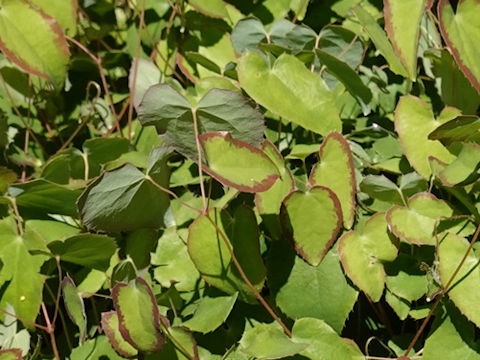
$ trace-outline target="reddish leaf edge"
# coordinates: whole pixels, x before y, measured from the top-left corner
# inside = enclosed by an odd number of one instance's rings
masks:
[[[114,332],[109,325],[109,321],[112,316],[116,315],[118,316],[117,312],[112,310],[112,311],[107,312],[103,312],[101,315],[101,327],[102,329],[105,333],[110,343],[116,352],[120,355],[126,358],[131,358],[137,355],[137,353],[131,354],[126,352],[121,349],[118,342],[116,341]]]
[[[65,37],[61,28],[56,19],[42,11],[39,7],[33,6],[30,2],[23,0],[16,0],[24,3],[34,11],[38,12],[46,21],[49,26],[53,31],[56,36],[55,38],[55,42],[59,48],[63,52],[68,56],[70,56],[70,53],[67,41]],[[17,65],[22,69],[28,73],[39,77],[48,80],[53,81],[53,79],[47,74],[33,68],[29,64],[25,62],[21,59],[13,52],[12,52],[0,38],[0,50],[5,54],[8,59]]]
[[[437,15],[441,34],[448,48],[455,59],[459,67],[465,76],[480,95],[480,79],[477,79],[475,75],[471,71],[467,65],[463,62],[459,52],[449,37],[444,23],[442,14],[444,9],[447,4],[450,6],[449,0],[439,0],[437,6]]]
[[[15,348],[11,349],[8,349],[0,350],[0,355],[3,354],[9,353],[13,353],[16,357],[17,360],[22,360],[22,353],[21,349]]]
[[[280,176],[279,174],[270,175],[258,183],[258,182],[253,186],[247,186],[235,183],[225,178],[209,168],[208,166],[202,164],[202,170],[224,185],[232,187],[243,192],[254,193],[267,191],[268,189],[272,187],[275,182]],[[263,157],[270,162],[277,168],[277,167],[262,150],[242,141],[234,139],[229,132],[222,131],[220,132],[212,132],[199,135],[199,139],[202,146],[203,147],[206,141],[211,138],[220,137],[231,143],[236,147],[241,148],[245,148]]]
[[[423,242],[413,238],[406,236],[398,227],[393,224],[392,217],[392,213],[397,209],[408,209],[408,207],[398,205],[394,205],[387,210],[385,214],[386,219],[389,229],[396,237],[401,239],[411,244],[416,245],[422,245],[433,246],[433,244]],[[442,201],[432,194],[427,192],[422,192],[416,194],[412,196],[406,201],[409,206],[411,202],[417,198],[422,197],[427,197],[437,201]]]
[[[345,228],[350,229],[353,225],[355,218],[356,198],[355,200],[356,192],[356,188],[355,169],[353,160],[353,156],[351,152],[350,147],[343,135],[335,131],[328,134],[322,143],[319,150],[319,156],[320,160],[319,163],[315,164],[311,170],[309,178],[309,184],[313,187],[316,185],[313,178],[316,169],[321,161],[323,155],[324,149],[327,144],[331,139],[339,142],[341,146],[344,150],[347,155],[348,160],[347,165],[350,174],[349,178],[350,186],[350,206],[349,217],[347,220],[343,218],[343,221]],[[342,217],[343,215],[343,209],[342,211]]]
[[[146,291],[150,298],[153,309],[153,319],[155,327],[158,331],[156,335],[157,341],[154,347],[151,351],[154,352],[160,350],[165,343],[165,339],[161,330],[160,321],[160,316],[156,300],[154,295],[149,285],[143,278],[137,277],[135,280],[135,285],[140,284],[145,287]],[[120,282],[115,285],[111,291],[112,298],[114,305],[114,307],[117,313],[119,321],[119,331],[123,338],[135,348],[138,349],[138,347],[134,340],[132,339],[128,330],[125,324],[125,316],[122,312],[118,299],[120,288],[128,286],[128,283]]]
[[[298,255],[307,262],[310,266],[318,266],[326,255],[334,243],[342,226],[343,221],[340,203],[335,193],[327,187],[323,186],[314,186],[308,191],[322,190],[327,192],[334,205],[335,213],[337,217],[337,223],[329,240],[325,245],[324,249],[319,254],[319,259],[318,263],[313,263],[305,253],[302,247],[297,244],[293,234],[287,225],[288,217],[286,203],[295,193],[305,194],[306,193],[300,190],[295,190],[289,193],[283,200],[280,212],[280,222],[283,230],[286,235],[287,239],[289,239]]]

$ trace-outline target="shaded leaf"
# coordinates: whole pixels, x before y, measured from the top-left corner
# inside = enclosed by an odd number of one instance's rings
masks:
[[[80,331],[80,344],[84,343],[86,337],[87,325],[87,320],[85,310],[84,302],[77,289],[73,280],[68,275],[63,278],[62,284],[62,288],[64,304],[68,314],[70,318],[78,327]]]

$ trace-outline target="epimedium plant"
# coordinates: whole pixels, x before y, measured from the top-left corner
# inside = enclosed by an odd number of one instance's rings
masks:
[[[479,3],[475,0],[462,0],[455,4],[447,0],[341,0],[325,2],[302,0],[127,0],[0,0],[0,147],[0,359],[184,359],[197,360],[299,359],[480,359],[477,331],[480,327],[478,270],[480,127]]]

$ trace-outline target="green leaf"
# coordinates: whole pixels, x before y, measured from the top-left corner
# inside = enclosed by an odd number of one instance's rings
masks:
[[[77,32],[76,25],[77,27],[77,18],[78,4],[76,0],[29,0],[30,3],[40,8],[41,10],[55,19],[67,35],[71,36],[75,36]]]
[[[433,64],[432,72],[435,77],[436,86],[440,93],[442,99],[446,106],[453,106],[461,110],[463,114],[475,114],[476,110],[480,104],[480,98],[479,94],[459,68],[457,62],[447,50],[429,50],[425,55]]]
[[[420,23],[426,9],[426,0],[407,0],[399,2],[392,0],[384,0],[385,28],[394,50],[396,54],[406,69],[410,79],[415,80],[417,73],[417,57],[420,29]]]
[[[22,351],[19,349],[8,349],[4,350],[0,350],[0,360],[22,360]]]
[[[17,179],[17,177],[16,173],[6,167],[0,166],[0,194],[4,194],[7,190],[9,185],[13,184]]]
[[[293,341],[285,335],[280,327],[275,323],[269,324],[258,324],[245,332],[240,341],[240,350],[245,353],[259,360],[268,359],[280,359],[297,354],[305,349],[308,345],[304,343],[298,343]]]
[[[273,294],[277,305],[287,316],[293,319],[298,319],[304,317],[311,317],[321,319],[328,323],[337,333],[341,333],[345,322],[357,299],[358,293],[348,282],[342,270],[337,252],[333,250],[329,251],[322,262],[317,267],[309,265],[295,255],[290,245],[282,241],[273,243],[268,255],[268,281],[269,287]]]
[[[387,274],[386,283],[387,287],[394,295],[410,302],[418,300],[426,294],[428,290],[428,280],[426,274],[421,268],[421,260],[414,256],[403,253],[401,252],[395,261],[385,264],[385,269]]]
[[[31,255],[23,239],[15,233],[14,225],[9,219],[5,219],[0,222],[0,263],[2,264],[0,274],[0,283],[4,292],[0,294],[0,309],[4,309],[7,304],[11,304],[15,310],[15,314],[19,317],[31,323],[35,322],[42,300],[42,294],[44,277],[40,272],[40,268],[44,260],[43,257],[35,256]]]
[[[179,93],[168,84],[158,84],[149,88],[145,94],[138,110],[138,116],[143,126],[155,125],[157,130],[162,136],[166,145],[172,146],[174,149],[192,160],[197,161],[197,153],[193,120],[193,111],[196,114],[199,134],[220,131],[229,131],[235,139],[246,142],[254,146],[259,146],[263,140],[264,125],[262,114],[252,106],[250,102],[236,91],[220,89],[213,89],[207,92],[194,107]]]
[[[435,225],[438,219],[444,217],[448,217],[452,215],[453,211],[445,201],[437,199],[433,194],[424,192],[416,194],[408,199],[408,207],[404,207],[396,205],[392,206],[386,213],[386,217],[389,227],[393,234],[403,240],[409,243],[419,245],[435,245],[436,241],[434,235]]]
[[[81,192],[81,191],[68,186],[61,186],[45,180],[38,179],[27,182],[15,184],[9,187],[8,193],[16,198],[17,205],[30,211],[37,211],[43,214],[48,213],[72,216],[76,216],[77,214],[75,203]]]
[[[202,166],[203,170],[209,174],[222,184],[233,187],[241,191],[248,192],[260,192],[268,190],[274,183],[279,176],[279,170],[266,154],[261,150],[241,141],[232,138],[229,132],[218,132],[199,135],[199,139],[203,149],[207,166]]]
[[[441,33],[450,51],[453,55],[458,65],[465,75],[480,94],[480,65],[477,60],[480,56],[480,50],[474,45],[480,41],[480,25],[476,16],[480,10],[480,4],[474,0],[466,0],[459,2],[455,13],[449,1],[445,0],[438,1],[438,7],[437,11]]]
[[[83,234],[74,235],[63,240],[54,241],[49,243],[48,247],[53,254],[59,256],[60,260],[77,264],[90,268],[104,271],[109,267],[110,259],[117,248],[114,239],[107,236],[87,233]]]
[[[111,311],[102,313],[101,318],[101,323],[102,329],[107,337],[110,343],[117,353],[122,356],[128,358],[133,357],[137,355],[137,350],[124,339],[121,334],[119,328],[119,320],[118,315],[116,311]]]
[[[361,360],[366,359],[358,347],[352,340],[340,337],[327,323],[320,319],[308,318],[303,318],[296,320],[292,330],[292,340],[301,343],[309,344],[307,348],[299,354],[314,360],[329,360],[333,359],[356,360]]]
[[[76,324],[80,331],[80,344],[84,343],[86,337],[87,325],[87,320],[86,316],[84,303],[82,298],[78,292],[74,282],[68,275],[64,277],[62,283],[62,287],[64,304],[68,314],[71,320]]]
[[[480,162],[480,145],[476,143],[463,143],[459,154],[456,159],[439,172],[438,176],[444,185],[451,187],[459,184],[463,184],[466,182],[471,182],[476,180],[477,176],[476,171]]]
[[[173,326],[168,329],[169,333],[169,337],[167,343],[162,347],[161,351],[153,354],[149,357],[146,357],[146,360],[181,360],[200,359],[198,358],[209,360],[204,352],[199,354],[199,349],[196,343],[195,339],[189,331],[181,327]],[[214,358],[213,360],[219,360]]]
[[[145,175],[139,170],[130,164],[126,164],[116,169],[104,173],[98,179],[91,183],[79,198],[78,205],[80,215],[85,225],[92,229],[114,232],[129,231],[141,228],[158,228],[163,226],[163,215],[169,206],[169,196],[155,186],[154,182],[164,187],[168,187],[169,170],[166,164],[166,155],[161,164],[162,171],[156,176]],[[148,204],[148,211],[145,211],[145,204]]]
[[[138,278],[129,284],[123,283],[117,283],[112,290],[112,297],[119,321],[119,330],[122,336],[127,342],[140,351],[149,352],[153,352],[157,351],[161,348],[165,341],[163,334],[160,329],[160,315],[156,301],[151,289],[147,282],[143,278]]]
[[[198,304],[193,317],[183,323],[182,325],[193,331],[200,332],[204,334],[212,331],[219,327],[227,318],[233,308],[238,295],[237,293],[232,296],[225,296],[212,298],[210,297],[203,297]]]
[[[476,305],[480,300],[480,290],[477,285],[480,277],[480,270],[478,266],[479,259],[473,251],[471,250],[447,291],[448,296],[462,313],[464,315],[478,327],[480,324],[480,313]],[[437,250],[439,264],[438,269],[442,286],[447,286],[450,279],[461,262],[469,247],[468,241],[463,237],[450,233],[445,233],[440,238],[440,243]]]
[[[343,218],[344,227],[348,229],[352,227],[355,217],[355,199],[356,185],[353,161],[352,153],[348,144],[344,137],[339,133],[333,132],[328,135],[324,140],[320,148],[319,153],[320,161],[313,168],[310,175],[309,182],[314,186],[323,186],[328,188],[334,192],[340,202]]]
[[[55,19],[22,0],[4,0],[0,12],[0,48],[9,59],[28,73],[50,80],[58,90],[63,86],[70,54],[66,40],[60,27]]]
[[[352,9],[355,15],[372,40],[377,49],[387,61],[390,67],[390,70],[399,75],[408,77],[408,73],[401,61],[395,52],[384,31],[377,23],[374,17],[359,4]]]
[[[375,302],[378,302],[382,296],[386,277],[383,263],[394,260],[397,255],[397,249],[389,235],[384,213],[377,213],[369,218],[362,231],[349,231],[340,237],[338,249],[343,268],[350,279]]]
[[[141,228],[143,229],[138,229],[132,232],[128,233],[125,239],[125,252],[131,259],[135,265],[136,268],[140,270],[147,268],[150,264],[150,255],[151,251],[153,251],[158,240],[158,231],[150,228]]]
[[[364,115],[368,115],[371,110],[370,103],[372,99],[372,94],[370,90],[362,81],[359,75],[346,63],[329,54],[328,52],[316,49],[315,53],[323,65],[327,66],[327,71],[337,78],[357,101],[361,107]]]
[[[154,278],[163,286],[167,288],[172,284],[175,284],[175,288],[179,291],[193,291],[196,287],[199,280],[199,274],[188,254],[186,245],[177,233],[176,229],[172,227],[165,230],[165,231],[158,241],[157,247],[151,258],[151,264],[156,266],[154,269]]]
[[[32,232],[40,236],[44,240],[45,244],[49,243],[56,240],[60,240],[76,234],[80,232],[80,229],[59,221],[45,220],[39,220],[34,219],[25,221],[25,232]]]
[[[311,265],[316,266],[320,263],[336,239],[342,223],[342,217],[340,205],[337,197],[330,189],[320,186],[315,186],[306,192],[298,191],[294,191],[285,198],[282,208],[282,221],[288,234],[294,241],[295,249],[300,256]],[[317,219],[323,219],[319,223]]]
[[[459,359],[480,360],[480,353],[478,350],[478,342],[475,344],[475,327],[452,306],[448,303],[445,308],[437,312],[433,323],[431,332],[425,342],[423,357],[424,360],[435,360],[439,359],[446,360],[455,360]]]
[[[82,346],[76,348],[71,352],[70,359],[73,360],[100,360],[98,359],[121,360],[125,358],[117,354],[108,341],[107,337],[100,335],[91,340],[87,340]]]
[[[296,124],[321,135],[325,135],[332,131],[341,131],[341,123],[338,110],[336,107],[334,96],[328,89],[323,80],[316,74],[309,71],[301,61],[291,55],[283,54],[277,59],[271,67],[267,64],[262,56],[257,53],[248,51],[240,58],[237,69],[240,83],[243,89],[257,102],[272,112]]]
[[[474,141],[478,143],[480,142],[480,119],[476,116],[459,116],[451,120],[446,122],[438,127],[427,136],[431,140],[439,140],[447,146],[457,141]]]
[[[152,86],[160,82],[161,77],[161,73],[157,66],[151,60],[147,60],[142,58],[135,58],[132,63],[130,70],[129,77],[129,86],[130,92],[134,94],[133,104],[137,110],[147,90]],[[136,76],[134,71],[136,68]]]
[[[451,120],[446,112],[437,119],[434,118],[431,106],[420,99],[411,95],[401,96],[395,111],[395,129],[397,132],[405,155],[414,169],[427,180],[431,174],[428,158],[432,156],[446,163],[453,161],[454,157],[440,142],[428,139],[429,134],[447,120]]]
[[[226,4],[221,0],[190,0],[189,3],[193,8],[202,13],[208,16],[218,18],[223,18],[228,16],[228,13],[226,9]]]
[[[281,238],[281,225],[278,217],[283,200],[290,192],[294,190],[294,181],[293,176],[285,164],[284,160],[279,151],[270,141],[266,140],[262,146],[264,152],[277,167],[279,171],[280,178],[276,180],[272,187],[266,191],[257,193],[255,195],[255,202],[256,208],[262,217],[264,223],[272,235],[277,238]]]
[[[256,18],[252,17],[247,17],[237,22],[234,28],[232,29],[231,38],[232,43],[237,53],[242,53],[248,50],[254,49],[260,43],[265,41],[268,35],[261,21]]]
[[[364,50],[361,39],[359,38],[357,34],[344,27],[336,25],[328,25],[323,27],[318,36],[318,44],[317,48],[327,53],[341,61],[346,63],[351,69],[355,70],[362,63]]]
[[[116,138],[113,137],[109,138],[96,138],[90,139],[84,142],[82,147],[88,161],[88,173],[90,179],[99,175],[102,165],[118,158],[123,154],[128,152],[130,145],[128,140],[124,138]]]
[[[230,243],[236,257],[250,282],[258,290],[262,289],[265,278],[265,268],[261,257],[259,243],[259,230],[253,212],[245,207],[238,207],[233,220],[225,211],[213,208],[205,215],[199,215],[190,227],[187,246],[189,254],[196,267],[206,282],[229,294],[233,294],[238,291],[240,300],[255,304],[255,296],[251,289],[246,285],[234,264],[230,253],[221,234],[223,234]]]
[[[365,193],[369,195],[371,198],[379,200],[396,204],[403,204],[401,192],[397,185],[390,180],[384,175],[366,175],[360,184],[360,190]]]

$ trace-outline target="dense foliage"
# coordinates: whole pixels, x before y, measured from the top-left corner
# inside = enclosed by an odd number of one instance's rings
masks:
[[[273,0],[77,0],[0,0],[0,359],[182,359],[221,360],[274,359],[348,360],[373,359],[480,359],[478,337],[480,325],[480,249],[477,244],[480,203],[479,169],[480,159],[480,4],[479,0]]]

